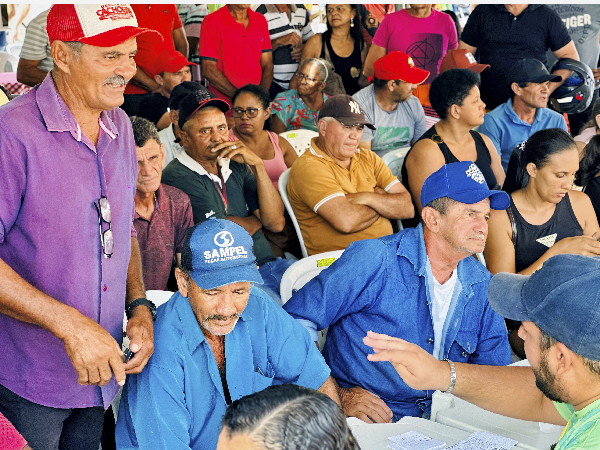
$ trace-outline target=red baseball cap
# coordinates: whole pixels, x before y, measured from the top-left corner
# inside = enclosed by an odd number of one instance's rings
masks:
[[[374,74],[369,79],[370,82],[375,77],[381,80],[401,80],[408,83],[415,84],[422,84],[428,77],[431,72],[415,67],[412,57],[411,59],[406,53],[399,51],[393,51],[378,59],[374,64]]]
[[[469,69],[478,74],[491,65],[485,64],[479,64],[471,53],[466,49],[455,49],[447,52],[441,63],[440,69],[440,73],[444,72],[448,70],[457,68],[460,69]]]
[[[156,60],[154,67],[154,74],[160,74],[164,72],[177,72],[183,68],[183,67],[192,65],[194,66],[198,65],[189,61],[188,61],[186,57],[175,49],[166,49],[161,52]]]
[[[54,4],[50,9],[47,20],[47,33],[51,44],[55,40],[80,42],[89,45],[101,47],[111,47],[122,43],[131,38],[147,32],[155,33],[162,37],[157,31],[139,27],[134,13],[129,4]]]

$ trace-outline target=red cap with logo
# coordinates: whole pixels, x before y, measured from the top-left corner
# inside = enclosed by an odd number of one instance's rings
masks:
[[[152,32],[161,35],[157,31],[139,27],[134,13],[129,4],[54,4],[50,9],[47,20],[47,33],[51,44],[55,40],[80,42],[89,45],[101,47],[111,47],[122,43],[131,38],[146,32]]]
[[[400,51],[393,51],[378,59],[374,64],[374,74],[369,79],[370,82],[375,77],[381,80],[399,80],[413,84],[422,84],[428,77],[430,72],[416,67],[412,58],[405,53]]]
[[[440,65],[440,73],[444,72],[448,70],[457,68],[460,69],[469,69],[478,74],[491,65],[485,64],[479,64],[473,55],[465,49],[455,49],[447,52]]]
[[[179,71],[183,68],[190,65],[196,66],[197,64],[188,61],[186,57],[181,53],[174,49],[166,49],[160,53],[155,63],[154,68],[154,74],[160,74],[164,72],[170,72],[174,73]]]

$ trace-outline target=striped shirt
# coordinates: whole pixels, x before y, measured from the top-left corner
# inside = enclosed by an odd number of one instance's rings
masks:
[[[194,37],[199,39],[201,26],[204,19],[210,12],[206,4],[182,4],[178,6],[178,11],[181,19],[184,25],[186,36],[190,37]],[[189,61],[200,65],[200,60],[197,47],[192,54],[190,51]]]
[[[54,63],[50,51],[50,44],[46,29],[47,19],[49,10],[46,10],[33,19],[28,25],[20,55],[20,58],[33,61],[40,61],[37,67],[41,70],[49,72],[53,69]]]
[[[286,12],[280,12],[274,4],[262,4],[256,8],[256,11],[264,16],[267,21],[271,42],[290,33],[295,33],[302,37],[302,41],[306,42],[314,33],[309,20],[309,13],[303,5],[289,5],[290,18]],[[297,69],[298,63],[291,57],[292,47],[288,45],[279,47],[273,51],[274,76],[273,81],[277,83],[285,89],[289,89],[289,82]]]

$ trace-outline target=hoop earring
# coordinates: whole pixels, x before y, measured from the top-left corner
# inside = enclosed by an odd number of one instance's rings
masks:
[[[351,17],[350,26],[350,27],[354,27],[353,17],[352,19]]]

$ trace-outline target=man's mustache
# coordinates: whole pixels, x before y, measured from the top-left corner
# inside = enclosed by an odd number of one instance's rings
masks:
[[[120,75],[112,75],[106,79],[104,83],[105,84],[112,84],[124,86],[128,83],[129,80]]]

